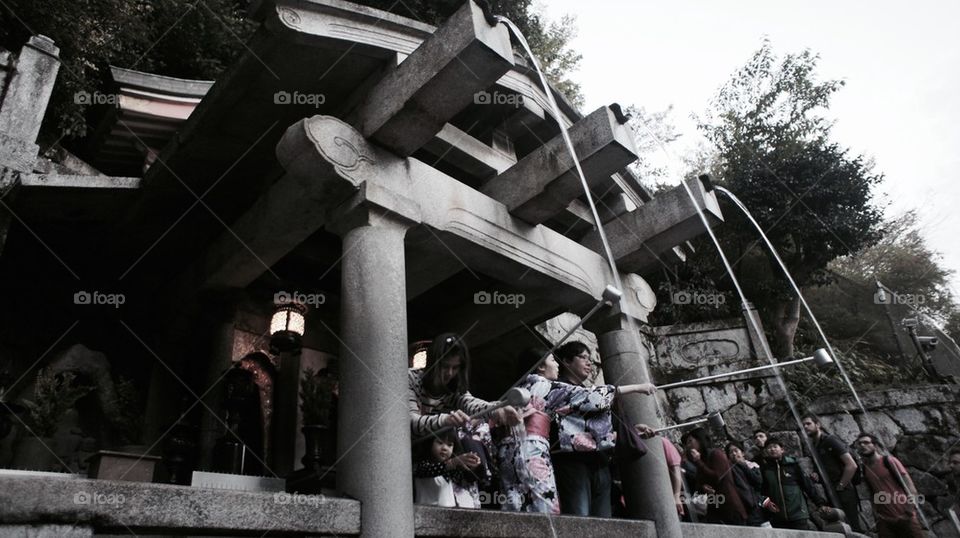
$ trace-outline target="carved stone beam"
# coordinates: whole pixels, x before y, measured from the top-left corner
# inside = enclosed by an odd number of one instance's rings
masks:
[[[566,148],[562,135],[558,135],[542,146],[526,156],[515,165],[486,184],[482,189],[485,194],[505,204],[513,215],[531,224],[539,224],[563,212],[573,200],[583,194],[582,186],[575,170],[575,165]],[[598,109],[572,126],[569,134],[589,185],[596,185],[638,158],[633,133],[626,123],[626,118],[617,113],[619,107],[610,106]]]
[[[513,53],[507,28],[499,24],[491,24],[483,10],[472,0],[467,2],[402,62],[384,76],[368,94],[363,103],[358,107],[354,123],[363,136],[376,141],[402,157],[407,157],[431,140],[450,119],[473,102],[476,94],[492,85],[514,65]]]
[[[695,208],[682,185],[658,195],[642,206],[628,213],[619,216],[603,225],[620,272],[641,272],[664,263],[670,265],[677,257],[672,251],[675,246],[706,232]],[[717,200],[711,186],[697,179],[691,179],[686,181],[699,205],[703,209],[710,223],[713,227],[723,221]],[[583,238],[581,243],[597,252],[603,252],[598,232],[592,231]]]

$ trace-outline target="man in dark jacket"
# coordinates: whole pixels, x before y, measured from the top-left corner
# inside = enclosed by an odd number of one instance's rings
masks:
[[[827,433],[823,430],[820,420],[816,415],[809,413],[802,417],[802,425],[817,454],[826,476],[815,475],[814,479],[822,484],[824,488],[832,488],[835,494],[839,506],[834,506],[844,511],[848,523],[855,532],[862,532],[859,514],[859,499],[854,480],[858,474],[858,466],[847,443],[835,436]]]
[[[761,491],[766,498],[763,504],[769,515],[773,527],[803,530],[816,530],[815,526],[810,522],[806,499],[810,499],[818,506],[823,506],[828,503],[815,489],[800,467],[796,459],[784,455],[783,446],[779,440],[772,438],[767,440],[764,449],[765,458],[761,470],[763,479]]]

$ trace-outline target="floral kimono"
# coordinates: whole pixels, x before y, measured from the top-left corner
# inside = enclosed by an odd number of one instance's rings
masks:
[[[553,467],[550,457],[550,439],[551,417],[556,415],[560,424],[560,450],[567,446],[567,451],[596,450],[600,447],[613,447],[613,434],[609,413],[615,391],[614,386],[583,387],[549,380],[537,374],[531,374],[519,386],[530,391],[531,399],[524,411],[524,425],[515,427],[514,431],[500,440],[498,454],[501,476],[502,510],[560,514],[560,509]],[[603,415],[606,410],[606,425],[595,417],[583,418],[583,413]]]

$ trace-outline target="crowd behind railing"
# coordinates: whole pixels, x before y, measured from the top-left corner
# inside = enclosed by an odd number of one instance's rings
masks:
[[[894,456],[885,454],[878,437],[866,432],[846,441],[824,431],[819,419],[811,413],[802,417],[803,430],[825,476],[804,471],[796,454],[788,454],[789,441],[757,430],[749,440],[727,440],[722,448],[713,442],[706,428],[698,427],[683,433],[679,446],[644,424],[628,425],[632,433],[617,427],[615,408],[619,396],[634,393],[652,396],[657,388],[651,384],[586,386],[594,368],[589,347],[580,341],[568,341],[551,354],[537,347],[523,351],[516,360],[517,386],[529,391],[530,401],[522,409],[506,406],[491,410],[492,404],[469,393],[470,354],[462,338],[449,332],[435,338],[427,349],[425,368],[409,370],[409,405],[413,440],[415,503],[437,506],[602,517],[625,517],[626,511],[614,448],[635,435],[649,443],[656,438],[662,443],[678,518],[686,521],[806,530],[833,530],[846,528],[846,532],[874,532],[881,537],[926,537],[917,511],[923,501],[904,465]],[[876,526],[868,530],[861,515],[857,485],[864,482],[870,492]],[[960,482],[960,447],[949,454],[949,485],[956,504]]]

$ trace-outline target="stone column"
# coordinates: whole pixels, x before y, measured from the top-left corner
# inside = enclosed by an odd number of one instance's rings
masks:
[[[682,533],[673,498],[673,494],[662,445],[657,437],[647,441],[648,452],[644,457],[620,466],[628,517],[655,521],[658,538],[680,538]],[[644,338],[637,329],[637,324],[621,315],[604,324],[606,331],[598,335],[598,342],[604,376],[607,382],[617,385],[651,382],[647,363],[649,358],[647,346],[643,345]],[[656,403],[653,397],[635,394],[622,397],[621,404],[627,420],[633,424],[644,423],[656,428],[662,425],[656,411]]]
[[[338,490],[362,502],[361,521],[362,537],[409,537],[414,535],[410,421],[407,406],[407,330],[404,237],[411,220],[363,202],[337,220],[339,232],[343,239],[341,321],[340,388],[337,477]]]
[[[59,50],[51,39],[42,35],[36,35],[31,37],[23,47],[16,62],[16,66],[0,104],[0,156],[0,162],[5,162],[9,166],[24,172],[31,172],[38,152],[35,142],[48,104],[60,65]]]

